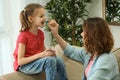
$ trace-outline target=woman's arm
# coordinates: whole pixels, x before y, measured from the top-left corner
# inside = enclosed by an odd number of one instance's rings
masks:
[[[68,44],[58,33],[58,27],[59,27],[55,20],[50,20],[52,21],[49,21],[48,25],[51,30],[52,33],[54,37],[60,46],[64,51],[64,54],[75,60],[80,61],[84,63],[85,55],[85,51],[83,49],[79,49],[75,48],[70,45],[68,45]]]
[[[67,45],[67,42],[58,34],[58,30],[59,26],[56,22],[55,20],[50,20],[48,24],[49,28],[50,28],[53,35],[56,40],[63,50],[64,50]]]

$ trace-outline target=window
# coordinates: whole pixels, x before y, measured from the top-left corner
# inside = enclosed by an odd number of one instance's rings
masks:
[[[0,27],[3,27],[4,22],[3,13],[3,2],[4,1],[0,0]]]
[[[0,0],[0,28],[2,28],[4,24],[3,13],[3,2],[4,1]],[[2,64],[2,58],[1,47],[2,49],[1,44],[2,44],[1,41],[1,37],[2,29],[0,29],[0,60],[1,58],[0,63]],[[1,64],[0,67],[0,74],[2,74],[2,66]]]
[[[0,75],[2,75],[13,71],[13,53],[15,46],[16,40],[19,30],[19,15],[21,10],[22,4],[23,6],[22,2],[26,1],[24,0],[0,0]],[[18,7],[15,7],[16,6]]]

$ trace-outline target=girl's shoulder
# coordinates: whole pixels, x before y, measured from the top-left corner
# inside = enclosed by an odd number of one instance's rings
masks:
[[[18,35],[25,35],[29,33],[29,31],[23,31],[18,33],[20,34]]]
[[[27,31],[22,31],[24,32],[19,32],[18,37],[24,37],[29,36],[29,32]]]

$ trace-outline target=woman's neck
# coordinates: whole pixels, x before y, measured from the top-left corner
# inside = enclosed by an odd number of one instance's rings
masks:
[[[94,52],[93,57],[96,57],[97,55],[97,53],[95,53]]]
[[[91,55],[91,59],[94,59],[98,56],[97,53],[93,53],[95,54]]]

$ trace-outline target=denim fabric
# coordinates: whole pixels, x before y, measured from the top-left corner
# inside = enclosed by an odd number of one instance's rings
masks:
[[[65,67],[64,63],[62,59],[58,57],[44,57],[46,58],[42,58],[34,61],[33,62],[19,67],[19,71],[20,71],[26,74],[36,74],[42,72],[40,71],[45,71],[46,75],[46,79],[49,80],[56,80],[56,76],[60,77],[59,78],[59,80],[68,80],[67,77],[65,69]]]

